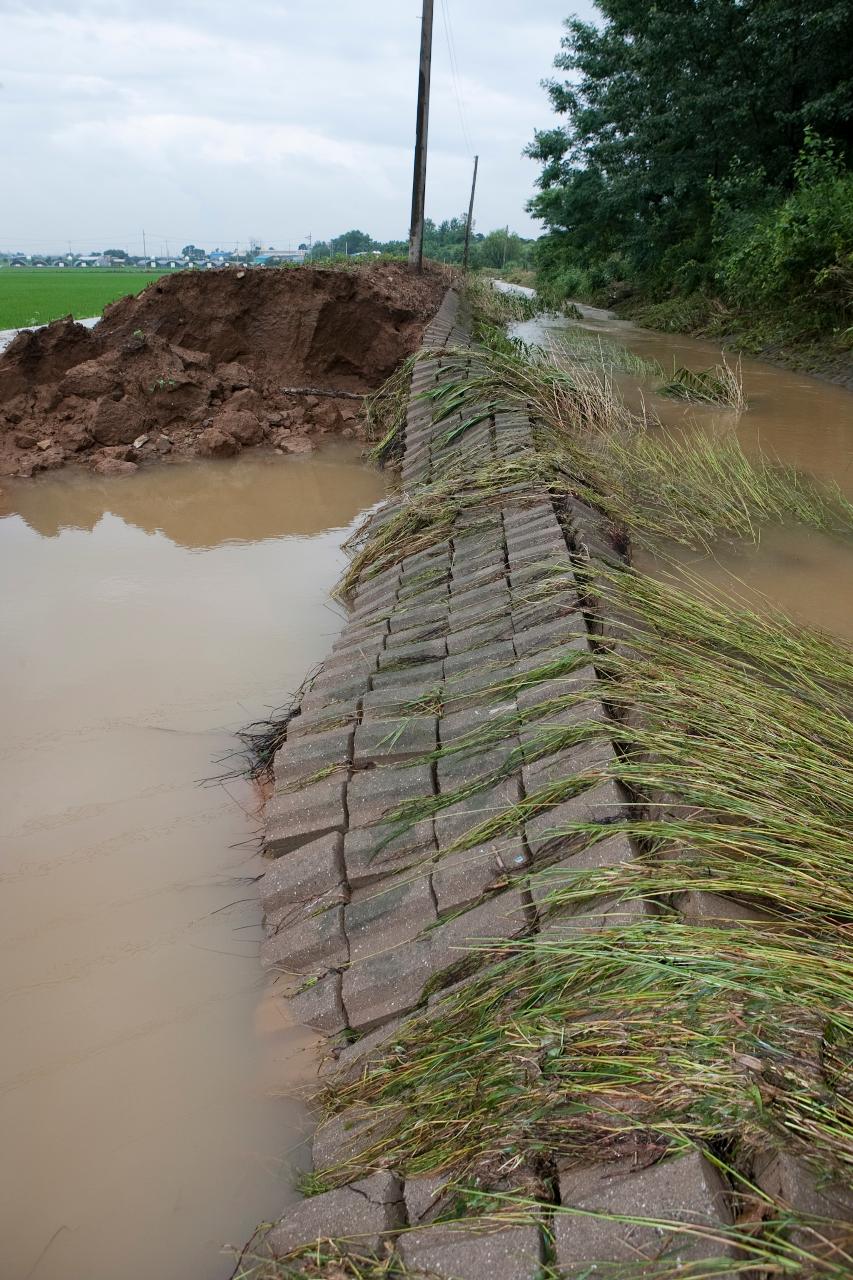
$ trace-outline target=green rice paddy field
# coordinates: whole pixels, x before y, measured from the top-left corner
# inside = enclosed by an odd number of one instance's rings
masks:
[[[0,268],[0,329],[24,327],[33,324],[43,324],[70,314],[78,319],[100,315],[105,305],[129,294],[136,294],[164,273],[158,270],[146,271],[99,268],[17,268]]]

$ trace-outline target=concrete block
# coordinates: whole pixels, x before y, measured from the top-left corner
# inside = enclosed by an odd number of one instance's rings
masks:
[[[471,651],[479,651],[485,646],[495,642],[511,640],[513,633],[513,620],[509,613],[484,621],[463,629],[452,631],[446,636],[447,650],[448,654],[465,654],[471,663],[477,661]]]
[[[491,786],[464,797],[436,814],[435,819],[436,835],[440,848],[446,848],[475,828],[518,804],[521,799],[521,787],[518,775],[512,775]]]
[[[275,862],[263,875],[259,884],[260,897],[265,915],[271,917],[284,908],[297,904],[309,904],[341,889],[345,881],[342,851],[342,837],[340,833],[331,833],[301,847]]]
[[[508,639],[496,640],[484,645],[477,650],[476,667],[478,672],[488,667],[493,667],[514,662],[516,654],[512,641]],[[470,676],[474,664],[470,654],[454,654],[447,657],[443,663],[446,680],[459,676]]]
[[[422,710],[418,704],[424,704],[432,708],[438,704],[437,691],[441,686],[430,682],[413,682],[400,685],[389,685],[364,693],[362,701],[362,717],[365,722],[374,719],[386,720],[405,717],[418,714],[429,714],[426,710]]]
[[[437,917],[430,885],[429,868],[422,870],[415,868],[401,873],[387,881],[354,890],[350,903],[344,909],[344,925],[349,945],[350,958],[354,962],[390,947],[397,947],[422,933]]]
[[[515,735],[515,725],[514,716],[517,708],[514,698],[492,704],[473,706],[468,709],[443,715],[438,723],[439,738],[443,746],[453,743],[464,737],[478,736],[490,726],[502,721],[513,726],[513,735]]]
[[[497,894],[481,904],[445,922],[432,932],[433,964],[437,973],[457,963],[465,951],[505,941],[527,933],[530,927],[530,915],[521,889],[513,888]]]
[[[447,1280],[539,1280],[543,1258],[540,1228],[532,1224],[497,1226],[493,1219],[479,1227],[467,1218],[452,1223],[424,1227],[401,1234],[396,1249],[408,1268]]]
[[[287,723],[287,741],[292,741],[296,738],[315,733],[320,733],[354,724],[358,717],[358,699],[353,698],[339,702],[334,701],[324,702],[307,709],[303,701],[300,707],[299,713]]]
[[[424,988],[432,975],[432,940],[422,937],[398,948],[374,954],[351,965],[343,974],[342,995],[350,1026],[357,1030],[368,1030],[392,1018],[409,1012],[421,1002]]]
[[[341,998],[341,974],[333,972],[306,986],[290,998],[288,1008],[290,1015],[295,1023],[332,1035],[345,1029],[348,1024]]]
[[[518,837],[478,845],[473,848],[440,856],[432,873],[432,885],[439,915],[471,905],[488,892],[507,883],[508,876],[522,872],[529,862],[528,855]]]
[[[353,889],[380,881],[388,875],[423,864],[431,859],[436,849],[433,820],[429,818],[401,833],[389,838],[389,827],[385,825],[358,827],[347,832],[344,838],[344,858],[348,883]]]
[[[554,1212],[553,1230],[558,1266],[569,1275],[587,1274],[591,1263],[651,1263],[665,1256],[679,1267],[701,1259],[735,1254],[731,1246],[677,1231],[678,1222],[715,1229],[732,1224],[724,1183],[714,1167],[696,1150],[687,1155],[666,1160],[640,1170],[629,1160],[561,1169],[560,1176],[560,1199],[563,1206],[599,1214],[612,1213],[628,1217],[660,1219],[677,1225],[670,1227],[653,1227],[573,1213]]]
[[[427,685],[433,687],[442,683],[444,678],[444,664],[441,659],[388,669],[379,671],[372,679],[372,690],[386,690],[397,691],[408,685],[422,686]]]
[[[383,1242],[400,1230],[404,1222],[404,1208],[401,1183],[392,1173],[381,1171],[348,1186],[306,1199],[290,1210],[267,1235],[265,1245],[273,1257],[281,1257],[298,1248],[322,1239],[340,1238],[342,1251],[360,1254],[381,1253]]]
[[[528,846],[535,860],[547,853],[557,857],[570,845],[577,842],[577,825],[593,822],[611,822],[630,815],[630,808],[627,798],[617,782],[609,780],[593,786],[580,794],[550,806],[524,822]]]
[[[355,771],[348,787],[347,800],[350,828],[375,825],[406,800],[431,796],[433,792],[432,770],[429,765],[417,764],[409,766],[399,765],[378,765],[374,767]]]
[[[452,1177],[447,1174],[413,1176],[406,1179],[404,1186],[404,1198],[408,1223],[413,1227],[433,1220],[437,1213],[441,1212],[444,1191],[452,1182]]]
[[[319,912],[305,911],[297,907],[290,908],[293,918],[282,920],[276,933],[262,942],[260,950],[261,963],[264,968],[273,968],[285,974],[298,974],[323,973],[346,964],[349,958],[349,950],[344,930],[344,906],[337,905]]]
[[[561,886],[570,886],[578,874],[591,870],[612,867],[632,862],[636,857],[636,852],[628,837],[623,833],[618,833],[577,849],[575,853],[544,869],[529,875],[528,886],[535,906],[543,908],[551,894],[559,890]]]
[[[514,646],[519,657],[542,650],[550,649],[556,645],[566,646],[572,644],[581,647],[586,643],[587,633],[583,616],[578,613],[564,616],[550,623],[545,623],[532,627],[517,629],[514,635]]]
[[[557,739],[552,739],[549,745],[548,731],[551,727],[557,734],[573,727],[563,725],[551,726],[546,721],[540,725],[538,742],[532,731],[525,739],[525,749],[532,758],[521,770],[525,794],[532,794],[544,787],[580,775],[601,775],[602,771],[613,765],[615,757],[611,743],[607,738],[593,738],[581,741],[572,746],[558,749],[536,757],[536,753],[544,751],[551,745],[556,745]]]
[[[811,1170],[802,1159],[788,1152],[769,1152],[756,1159],[753,1180],[758,1187],[773,1198],[801,1213],[831,1219],[843,1224],[853,1222],[853,1188],[838,1181],[827,1181]],[[814,1239],[808,1240],[807,1233],[794,1231],[795,1243],[814,1247]],[[835,1239],[839,1233],[831,1228],[821,1230],[830,1239]]]
[[[461,615],[468,615],[475,611],[500,606],[504,608],[510,603],[510,592],[506,582],[491,582],[484,586],[476,586],[469,589],[463,589],[457,585],[449,599],[449,613],[451,624],[455,626],[455,619]]]
[[[273,766],[276,785],[287,786],[308,778],[329,767],[337,765],[346,765],[352,760],[354,725],[348,724],[323,731],[288,739],[275,754]]]
[[[269,856],[278,857],[329,832],[342,831],[346,828],[346,813],[344,805],[346,786],[346,771],[337,769],[332,775],[297,790],[276,791],[267,805],[264,844],[264,850]]]
[[[359,1079],[368,1068],[388,1052],[393,1050],[395,1039],[399,1036],[404,1025],[404,1019],[393,1019],[392,1021],[383,1023],[370,1032],[343,1047],[335,1058],[328,1057],[321,1068],[321,1074],[325,1077],[332,1077],[332,1084],[347,1084]]]
[[[405,633],[400,634],[396,633],[389,638],[388,646],[379,656],[379,671],[387,671],[396,667],[428,663],[445,658],[446,644],[444,637],[437,637],[433,639],[423,639],[412,642],[406,642]]]
[[[357,766],[373,762],[395,763],[428,755],[437,748],[437,720],[435,716],[411,715],[388,720],[368,719],[358,726],[355,735],[353,760]]]

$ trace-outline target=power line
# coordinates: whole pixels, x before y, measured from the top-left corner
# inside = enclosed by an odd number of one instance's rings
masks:
[[[459,82],[458,62],[456,55],[449,8],[449,0],[441,0],[442,19],[448,52],[450,68],[461,128],[465,147],[469,155],[473,154],[473,149],[467,127]]]

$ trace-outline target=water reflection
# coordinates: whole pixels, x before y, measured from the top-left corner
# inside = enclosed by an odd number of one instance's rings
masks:
[[[198,785],[235,746],[233,729],[283,703],[336,636],[343,621],[328,595],[345,562],[339,545],[357,513],[382,497],[382,480],[349,449],[303,458],[164,467],[116,481],[64,473],[5,488],[0,516],[0,643],[4,708],[0,805],[0,1229],[3,1277],[42,1280],[225,1280],[234,1267],[221,1246],[245,1241],[259,1218],[280,1213],[293,1196],[292,1175],[304,1162],[308,1120],[303,1104],[270,1095],[295,1090],[314,1070],[313,1039],[287,1025],[280,999],[266,998],[257,958],[259,914],[253,878],[260,872],[252,794],[244,784]]]
[[[100,478],[88,472],[67,471],[59,483],[47,476],[36,484],[7,481],[0,497],[0,518],[14,512],[43,537],[53,537],[64,530],[93,530],[106,513],[149,533],[162,532],[172,543],[189,548],[213,547],[229,541],[254,542],[287,534],[309,536],[348,522],[377,499],[380,488],[374,471],[357,465],[361,455],[357,445],[331,444],[316,454],[289,457],[250,455],[225,462],[192,461],[154,467],[120,479]]]

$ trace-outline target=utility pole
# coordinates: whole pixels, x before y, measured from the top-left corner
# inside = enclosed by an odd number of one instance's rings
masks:
[[[422,272],[426,173],[433,16],[433,0],[423,0],[421,34],[419,78],[417,104],[412,199],[408,260],[409,270],[414,273]]]
[[[472,224],[474,200],[478,168],[478,156],[475,154],[474,162],[472,182],[465,236],[463,259],[463,270],[468,270],[470,236]]]
[[[142,234],[143,256],[145,258],[147,258],[146,243],[146,234],[143,228]]]

